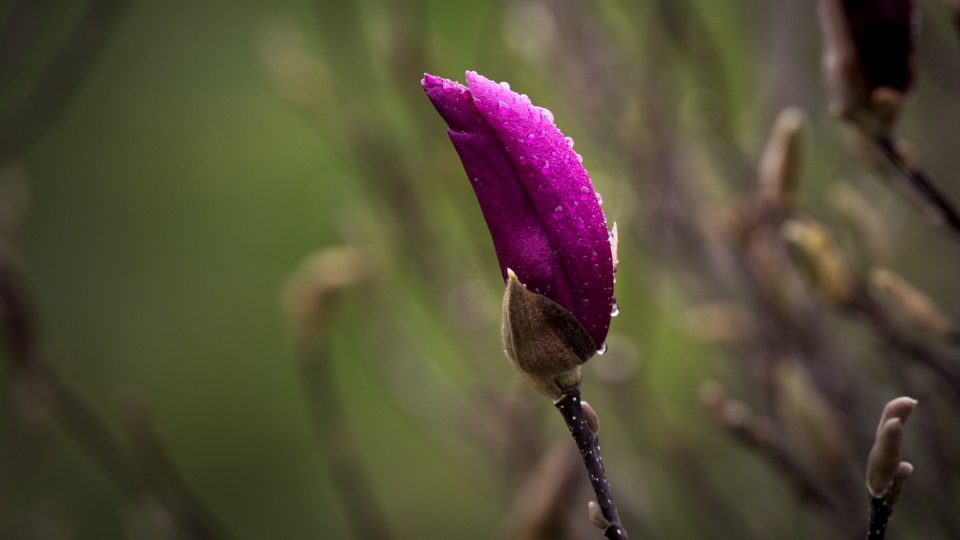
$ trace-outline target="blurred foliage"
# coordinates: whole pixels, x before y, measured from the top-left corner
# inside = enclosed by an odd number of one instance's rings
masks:
[[[507,0],[497,3],[428,0],[125,2],[13,0],[0,5],[0,21],[6,26],[23,5],[35,10],[9,62],[0,43],[0,110],[27,111],[2,127],[12,134],[36,121],[37,133],[0,146],[2,196],[28,207],[3,206],[3,225],[23,213],[15,235],[39,314],[43,346],[53,366],[119,435],[126,391],[137,389],[179,474],[233,538],[349,538],[353,511],[338,479],[338,458],[359,467],[396,538],[520,538],[530,496],[550,490],[542,472],[566,463],[554,448],[569,439],[549,402],[525,386],[501,353],[498,324],[502,286],[486,227],[443,125],[418,85],[424,71],[459,80],[467,68],[503,81],[554,112],[559,127],[574,140],[620,234],[617,302],[607,353],[586,365],[584,393],[601,419],[604,455],[625,524],[635,538],[837,538],[852,536],[797,493],[777,466],[718,427],[696,396],[701,381],[711,378],[790,434],[783,442],[850,507],[849,520],[867,527],[862,476],[879,413],[885,401],[919,387],[925,391],[906,435],[905,457],[917,467],[891,523],[898,538],[954,538],[960,472],[957,404],[926,369],[903,359],[859,321],[829,307],[790,267],[790,280],[817,329],[811,358],[763,359],[772,347],[750,341],[774,321],[715,268],[729,252],[715,240],[757,187],[757,164],[775,116],[786,105],[806,110],[808,137],[796,205],[830,230],[858,272],[878,261],[927,294],[948,319],[960,320],[956,289],[960,250],[857,154],[828,110],[820,69],[819,37],[814,2],[743,0]],[[14,369],[3,363],[0,392],[0,538],[166,538],[176,534],[148,501],[126,498],[72,438],[26,395]],[[947,8],[938,0],[921,0],[923,29],[918,48],[919,83],[898,130],[946,193],[959,201],[960,136],[960,43]],[[281,290],[302,261],[321,248],[344,243],[363,250],[370,278],[325,302],[322,335],[323,386],[304,381],[302,338],[280,310]],[[75,79],[58,79],[36,108],[19,109],[93,5],[103,23],[116,14],[118,26]],[[588,487],[582,480],[560,484],[577,495],[550,500],[566,509],[542,538],[595,538],[587,518]],[[322,424],[326,405],[309,397],[318,387],[333,394],[341,417],[333,432]],[[833,368],[848,375],[853,389],[830,386]],[[347,454],[329,433],[351,438]]]

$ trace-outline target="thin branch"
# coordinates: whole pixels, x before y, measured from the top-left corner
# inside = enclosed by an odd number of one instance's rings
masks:
[[[579,383],[555,400],[554,404],[563,417],[571,434],[575,441],[584,463],[599,506],[607,523],[604,534],[609,540],[628,540],[627,534],[621,523],[606,474],[603,465],[597,436],[590,428],[584,414],[581,402]]]
[[[115,33],[127,9],[131,4],[132,0],[92,0],[68,37],[34,84],[0,116],[0,159],[8,158],[21,152],[34,142],[59,119],[80,87],[86,80],[96,61]]]
[[[870,504],[869,523],[866,540],[883,540],[886,532],[890,516],[892,515],[893,506],[889,501],[887,497],[875,497],[871,495],[869,499]]]
[[[905,183],[917,193],[929,210],[935,214],[939,225],[947,229],[955,240],[960,240],[960,215],[955,204],[938,188],[922,169],[905,163],[897,151],[891,139],[884,135],[875,136],[874,141],[886,159]]]
[[[208,523],[207,514],[197,506],[195,499],[182,490],[183,485],[168,487],[181,503],[173,507],[170,494],[161,494],[144,477],[128,456],[119,440],[114,436],[89,403],[48,366],[40,350],[39,332],[36,325],[25,279],[10,245],[0,240],[0,330],[10,352],[10,360],[16,372],[24,378],[35,395],[49,407],[54,417],[125,496],[134,501],[140,501],[144,495],[154,497],[185,532],[189,532],[193,538],[212,540],[229,538],[226,534],[211,528],[185,527],[186,524]]]

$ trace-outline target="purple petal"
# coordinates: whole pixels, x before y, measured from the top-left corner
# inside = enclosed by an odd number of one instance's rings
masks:
[[[608,330],[613,304],[613,263],[606,222],[588,175],[562,134],[552,122],[552,115],[549,111],[532,105],[528,99],[474,72],[468,72],[466,76],[475,105],[503,144],[543,224],[551,244],[558,253],[572,298],[572,311],[599,345],[603,343]]]
[[[565,298],[568,307],[571,302],[564,275],[539,216],[502,144],[474,106],[469,89],[455,82],[425,74],[422,82],[424,89],[438,111],[450,127],[448,133],[473,187],[492,238],[504,281],[507,267],[512,269],[527,289],[555,298]]]

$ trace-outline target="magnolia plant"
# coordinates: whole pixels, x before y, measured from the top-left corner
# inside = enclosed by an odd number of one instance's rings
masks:
[[[421,84],[448,127],[448,134],[473,187],[492,238],[506,288],[503,303],[502,341],[509,361],[533,388],[554,400],[578,446],[598,500],[588,507],[590,520],[610,539],[626,539],[602,464],[596,432],[599,426],[594,410],[580,399],[581,366],[596,353],[603,353],[611,319],[619,311],[612,291],[616,266],[616,228],[609,230],[601,208],[602,198],[596,193],[579,154],[573,150],[574,140],[562,134],[549,110],[533,105],[529,97],[512,91],[507,83],[496,83],[474,72],[466,72],[467,86],[425,73]]]

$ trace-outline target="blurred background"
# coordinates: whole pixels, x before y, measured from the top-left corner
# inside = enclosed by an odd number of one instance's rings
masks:
[[[8,342],[0,369],[0,539],[305,538],[599,538],[585,517],[590,489],[564,425],[548,401],[525,385],[505,359],[499,340],[502,283],[483,218],[441,121],[418,85],[424,71],[462,81],[466,69],[503,81],[554,113],[560,130],[573,138],[620,238],[616,297],[622,313],[612,322],[608,352],[585,365],[583,394],[599,414],[605,460],[624,523],[634,538],[769,539],[862,537],[868,506],[862,483],[866,459],[883,403],[902,394],[921,399],[906,432],[904,457],[917,468],[892,519],[891,538],[960,538],[960,449],[957,342],[924,332],[893,301],[889,326],[835,303],[785,257],[780,235],[757,249],[747,228],[761,154],[779,110],[799,105],[807,116],[795,209],[831,231],[854,274],[865,279],[875,264],[892,269],[935,302],[947,318],[960,319],[960,246],[897,191],[895,182],[828,112],[815,3],[807,0],[512,0],[468,3],[433,0],[296,1],[6,0],[0,3],[0,208],[6,257],[15,260],[36,328],[34,353],[24,362]],[[898,133],[946,195],[960,201],[960,35],[941,0],[917,0],[923,26],[917,48],[918,86],[909,96]],[[890,331],[947,363],[940,372],[891,338]]]

